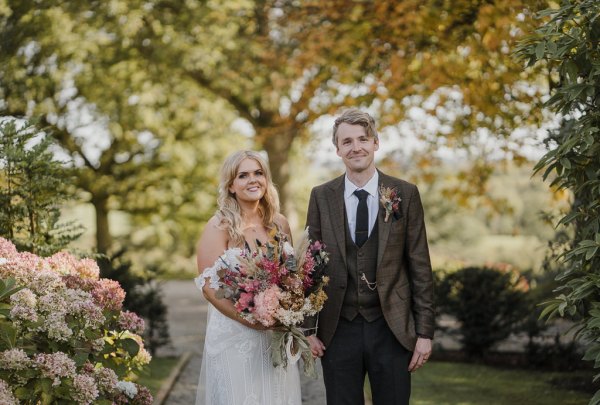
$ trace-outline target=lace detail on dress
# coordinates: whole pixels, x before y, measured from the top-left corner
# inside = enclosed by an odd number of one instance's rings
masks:
[[[275,368],[272,364],[270,347],[271,343],[271,332],[254,330],[224,315],[209,303],[208,308],[208,317],[201,373],[197,392],[196,405],[301,405],[300,382],[298,364],[291,365],[286,368],[279,367]],[[217,271],[225,267],[239,264],[238,258],[244,250],[236,248],[225,251],[212,267],[205,269],[201,275],[195,279],[198,289],[205,285],[205,278],[210,278],[210,288],[219,288]]]
[[[204,286],[208,277],[210,280],[210,288],[217,290],[220,285],[219,280],[218,271],[230,267],[234,267],[240,263],[238,258],[243,252],[243,250],[239,248],[232,248],[226,250],[215,262],[212,266],[205,269],[203,271],[199,276],[194,279],[197,288],[201,290]]]

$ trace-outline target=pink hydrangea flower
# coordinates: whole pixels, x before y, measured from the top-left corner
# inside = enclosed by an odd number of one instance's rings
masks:
[[[94,379],[92,376],[84,374],[78,374],[73,377],[73,399],[77,401],[80,404],[87,405],[93,403],[99,394],[98,388]]]
[[[279,295],[281,291],[277,285],[272,285],[268,288],[255,296],[254,301],[255,305],[254,314],[255,319],[265,326],[270,326],[274,325],[276,321],[274,317],[279,307]]]
[[[123,301],[125,297],[125,293],[117,281],[108,279],[99,279],[94,283],[94,287],[91,292],[94,298],[99,305],[105,309],[118,311],[122,309]]]
[[[128,330],[134,333],[143,333],[145,328],[145,324],[144,320],[134,313],[129,311],[122,311],[120,314],[118,323],[121,328]]]
[[[29,368],[31,364],[31,360],[23,350],[19,348],[13,348],[0,353],[0,368],[10,370],[23,370]]]
[[[43,353],[36,354],[33,359],[36,367],[41,371],[42,375],[53,380],[53,386],[60,385],[61,378],[73,378],[75,375],[76,367],[75,362],[68,357],[65,353],[61,352],[47,354]]]
[[[118,377],[112,369],[102,367],[95,370],[94,371],[99,390],[103,393],[108,394],[114,393],[116,390],[116,386],[118,381]]]
[[[9,240],[0,237],[0,258],[11,259],[18,255],[18,252],[14,244]]]
[[[19,403],[17,400],[14,396],[11,390],[9,385],[4,380],[0,379],[0,398],[2,401],[2,405],[16,405]]]

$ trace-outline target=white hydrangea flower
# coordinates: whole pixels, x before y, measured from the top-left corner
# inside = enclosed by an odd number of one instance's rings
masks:
[[[126,381],[118,381],[116,385],[117,389],[118,389],[131,399],[132,399],[137,395],[138,391],[136,386],[134,383]]]

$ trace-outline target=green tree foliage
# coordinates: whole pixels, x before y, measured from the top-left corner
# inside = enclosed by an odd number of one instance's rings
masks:
[[[539,122],[536,106],[538,93],[535,88],[525,86],[529,75],[510,58],[511,47],[529,25],[537,3],[515,0],[494,4],[479,1],[439,2],[406,1],[362,2],[333,1],[323,2],[272,1],[220,1],[201,3],[179,3],[155,1],[144,14],[136,38],[140,54],[152,61],[160,61],[160,69],[190,78],[201,88],[223,100],[254,128],[256,145],[268,152],[276,183],[282,191],[283,206],[287,212],[290,174],[289,161],[293,142],[306,137],[308,125],[321,116],[350,105],[381,106],[382,126],[394,125],[403,118],[407,109],[432,95],[436,100],[427,111],[445,124],[444,129],[430,140],[432,147],[463,147],[480,142],[474,129],[486,126],[494,133],[507,137],[515,127]],[[512,148],[510,156],[519,156],[518,148]],[[450,94],[460,93],[455,101]]]
[[[5,120],[0,123],[0,236],[9,239],[20,249],[44,256],[48,256],[59,251],[81,234],[81,228],[73,223],[60,223],[60,205],[74,196],[69,186],[73,179],[73,172],[55,159],[50,149],[54,142],[49,135],[41,131],[31,122],[19,123],[14,120]]]
[[[227,144],[219,136],[234,133],[230,125],[235,116],[223,112],[223,103],[198,89],[191,80],[155,68],[158,61],[146,60],[133,45],[144,15],[150,12],[145,2],[124,1],[76,3],[58,0],[40,2],[34,1],[5,1],[0,8],[0,32],[2,51],[0,55],[0,115],[39,116],[43,124],[51,128],[61,147],[69,156],[79,171],[75,184],[95,207],[97,250],[102,253],[110,251],[113,244],[108,218],[109,211],[120,209],[133,214],[142,221],[156,223],[156,218],[147,219],[158,211],[167,211],[177,222],[184,223],[198,197],[215,194],[202,192],[206,187],[206,179],[215,177],[213,159],[220,159]],[[183,233],[172,225],[167,233],[161,228],[162,236]],[[206,211],[195,210],[193,219],[206,218]],[[148,232],[154,239],[159,231]],[[175,249],[172,241],[165,249]]]
[[[543,13],[544,23],[521,45],[520,54],[530,64],[543,64],[549,68],[554,89],[548,105],[565,116],[561,128],[550,135],[549,142],[550,151],[538,162],[537,170],[543,171],[546,177],[554,176],[553,185],[572,191],[574,198],[570,212],[560,220],[559,225],[574,227],[574,238],[561,256],[564,260],[562,272],[559,277],[560,287],[557,291],[558,296],[546,304],[544,316],[567,316],[578,321],[580,338],[590,344],[584,358],[594,362],[595,367],[600,367],[600,159],[600,51],[600,3],[594,0],[566,0],[561,2],[560,7],[547,10]],[[591,399],[592,404],[600,404],[600,390]]]
[[[469,267],[457,271],[443,277],[439,283],[436,294],[438,298],[438,312],[451,315],[459,321],[460,325],[459,330],[463,348],[470,357],[481,357],[495,344],[506,338],[519,327],[519,323],[526,317],[529,309],[527,305],[526,294],[527,284],[523,277],[513,270],[507,269],[500,269]]]
[[[434,147],[470,147],[481,141],[475,129],[485,125],[496,138],[496,133],[507,137],[513,128],[538,121],[537,88],[525,85],[530,75],[508,57],[512,46],[530,24],[537,1],[514,0],[492,3],[470,0],[451,2],[405,0],[380,2],[248,0],[195,2],[125,0],[77,2],[61,0],[5,0],[0,3],[0,114],[21,116],[42,115],[44,122],[54,127],[60,143],[82,170],[77,185],[87,192],[96,209],[98,251],[107,251],[112,244],[107,212],[114,209],[143,213],[135,217],[148,224],[156,224],[157,215],[148,212],[151,205],[166,211],[171,225],[192,211],[194,200],[184,193],[214,186],[199,175],[204,163],[220,159],[206,150],[207,139],[238,148],[239,142],[223,143],[233,132],[230,123],[239,116],[252,126],[254,146],[267,150],[275,181],[281,192],[284,211],[289,214],[295,208],[288,197],[294,143],[307,138],[309,126],[321,116],[351,105],[371,106],[380,111],[382,127],[398,124],[410,107],[425,105],[426,113],[443,124],[435,135],[420,134]],[[194,166],[184,173],[173,161],[178,150],[195,151]],[[174,224],[166,232],[154,232],[150,240],[179,245]],[[464,183],[479,187],[489,171],[483,163],[476,166],[478,176],[465,177]],[[509,156],[518,156],[518,149],[504,145]],[[432,160],[430,151],[422,160]],[[152,189],[152,199],[144,193]]]

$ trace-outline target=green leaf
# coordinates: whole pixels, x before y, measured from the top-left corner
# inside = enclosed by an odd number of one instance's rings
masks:
[[[590,260],[595,255],[598,250],[598,246],[595,247],[586,249],[586,253],[585,258],[586,260]]]
[[[576,64],[571,60],[567,60],[563,65],[564,70],[566,75],[570,82],[575,83],[576,83],[578,75],[578,68]]]
[[[138,354],[140,347],[138,343],[133,339],[129,338],[125,339],[124,338],[121,342],[122,346],[129,354],[132,357]]]
[[[0,325],[0,342],[3,342],[7,347],[12,348],[16,347],[16,343],[17,331],[15,327],[12,323],[6,322],[2,322]]]
[[[14,394],[17,399],[23,400],[27,400],[31,398],[32,398],[32,391],[24,387],[19,387],[14,390]]]
[[[24,288],[23,286],[16,286],[16,280],[13,278],[9,278],[5,280],[0,280],[0,301],[2,301],[17,292]]]
[[[541,60],[544,55],[545,51],[545,43],[544,41],[540,41],[537,45],[535,49],[535,56],[537,60]]]
[[[82,352],[81,353],[77,353],[73,358],[77,366],[81,366],[87,361],[89,357],[89,353],[85,352],[86,353]]]

